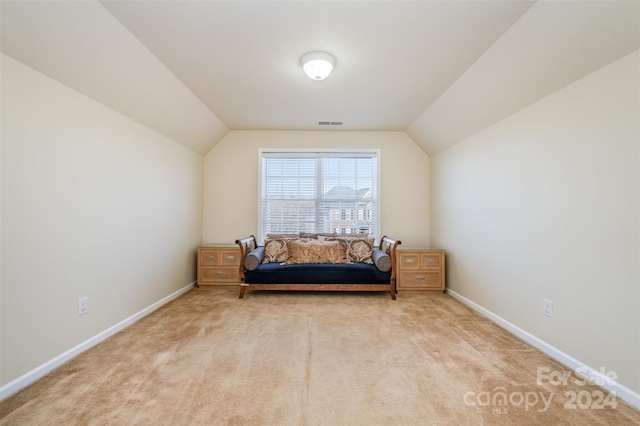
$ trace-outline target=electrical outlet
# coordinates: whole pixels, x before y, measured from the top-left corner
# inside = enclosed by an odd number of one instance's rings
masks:
[[[78,300],[78,315],[80,316],[86,314],[88,311],[88,297],[83,297]]]
[[[547,299],[543,299],[543,312],[545,316],[552,317],[553,315],[553,308],[552,301]]]

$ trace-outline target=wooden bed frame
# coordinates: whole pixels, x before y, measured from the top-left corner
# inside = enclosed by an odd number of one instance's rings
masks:
[[[247,254],[253,249],[257,247],[257,242],[254,235],[236,240],[236,242],[240,247],[240,263],[239,270],[241,281],[239,298],[243,298],[247,288],[254,290],[277,290],[310,291],[389,291],[392,299],[395,300],[397,291],[396,286],[396,248],[402,241],[396,240],[383,236],[380,241],[378,248],[388,253],[391,258],[392,265],[390,283],[388,284],[350,284],[346,283],[334,284],[316,284],[310,283],[292,284],[288,283],[278,284],[257,284],[245,282],[244,267],[244,261]]]

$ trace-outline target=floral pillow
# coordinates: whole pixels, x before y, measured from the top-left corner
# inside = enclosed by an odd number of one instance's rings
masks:
[[[373,240],[366,238],[345,238],[326,239],[332,241],[334,240],[339,242],[343,247],[346,252],[348,260],[351,262],[362,263],[366,263],[370,264],[374,263],[372,258],[373,250]]]
[[[287,239],[266,239],[264,247],[264,256],[262,262],[263,263],[277,262],[278,263],[286,262],[289,256],[287,246]]]
[[[300,237],[305,238],[315,239],[319,240],[323,240],[327,237],[336,237],[339,235],[336,233],[310,233],[300,232]]]
[[[267,234],[266,239],[295,239],[300,237],[299,233],[292,233],[288,234]]]
[[[288,248],[289,256],[285,264],[320,263],[350,263],[343,246],[337,241],[312,241],[296,240],[288,242]]]

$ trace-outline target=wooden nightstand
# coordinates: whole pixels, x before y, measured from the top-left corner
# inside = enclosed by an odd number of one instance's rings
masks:
[[[397,274],[397,290],[412,290],[445,291],[445,254],[444,250],[438,249],[398,249],[396,263],[398,269]]]
[[[198,247],[197,256],[197,286],[221,285],[240,284],[239,270],[240,262],[240,247],[217,245]]]

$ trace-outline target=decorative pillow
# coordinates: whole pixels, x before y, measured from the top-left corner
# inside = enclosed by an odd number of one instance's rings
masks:
[[[366,238],[348,238],[350,237],[343,238],[342,237],[329,240],[339,241],[346,251],[347,257],[350,262],[362,263],[366,263],[370,264],[374,263],[372,258],[373,248],[373,242],[374,240]]]
[[[321,241],[334,240],[336,238],[365,239],[370,238],[368,233],[359,233],[357,234],[331,234],[333,235],[325,234],[327,235],[320,234],[316,234],[318,235],[317,239]]]
[[[296,234],[267,234],[266,239],[292,239],[299,238],[299,233],[294,233]]]
[[[310,233],[300,232],[300,237],[303,238],[320,239],[320,237],[336,237],[339,235],[336,233]]]
[[[320,263],[350,263],[347,258],[346,253],[341,245],[338,241],[325,242],[315,241],[310,241],[294,240],[288,242],[288,248],[289,256],[285,264]]]
[[[288,257],[287,243],[288,239],[266,239],[264,247],[264,257],[261,263],[266,263],[275,262],[279,263],[286,262]]]
[[[342,234],[338,235],[338,237],[343,238],[360,238],[365,239],[369,238],[369,234],[367,233],[355,233],[351,234]]]
[[[387,272],[391,270],[392,266],[391,257],[384,251],[376,247],[375,246],[373,250],[372,257],[373,261],[378,270],[382,272]]]
[[[253,271],[258,268],[258,267],[262,262],[264,257],[265,247],[257,247],[251,251],[247,254],[244,261],[244,268],[250,271]]]

